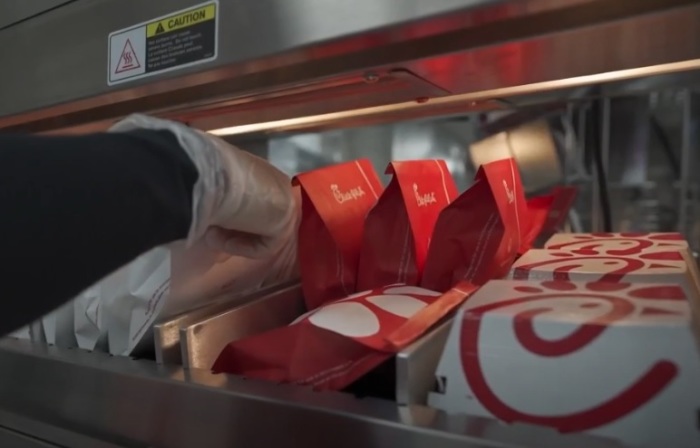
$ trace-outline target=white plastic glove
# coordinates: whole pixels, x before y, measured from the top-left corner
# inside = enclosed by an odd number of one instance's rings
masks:
[[[114,125],[110,132],[121,132],[139,129],[167,130],[172,132],[195,165],[199,173],[199,178],[194,187],[192,222],[188,237],[188,245],[204,237],[210,247],[236,255],[252,258],[264,258],[276,253],[295,236],[300,210],[298,201],[293,192],[289,178],[266,161],[231,145],[214,136],[176,122],[135,114]]]

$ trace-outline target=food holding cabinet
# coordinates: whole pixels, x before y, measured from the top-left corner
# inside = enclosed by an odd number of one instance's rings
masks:
[[[657,282],[698,279],[694,252],[700,250],[700,182],[692,174],[700,168],[697,127],[700,122],[700,3],[688,0],[407,0],[278,0],[62,1],[28,2],[12,0],[0,5],[0,131],[60,135],[104,131],[122,117],[138,112],[176,121],[219,137],[265,159],[290,176],[362,157],[380,173],[392,161],[440,159],[460,192],[469,187],[480,166],[509,157],[517,166],[524,194],[534,197],[556,187],[576,187],[578,194],[570,209],[557,223],[570,233],[682,234],[683,276],[661,275]],[[75,338],[58,338],[43,320],[0,340],[0,443],[4,446],[118,447],[261,446],[338,446],[593,447],[636,446],[615,436],[515,420],[505,423],[485,415],[445,411],[430,394],[452,393],[453,382],[435,373],[453,368],[443,360],[458,318],[450,313],[343,391],[319,391],[310,386],[257,380],[210,370],[228,343],[286,326],[306,313],[302,284],[295,278],[253,289],[226,293],[156,319],[141,342],[118,354],[105,337],[86,332]],[[81,296],[85,322],[99,320],[90,289]],[[50,325],[60,325],[61,315],[77,326],[78,317],[71,303]],[[534,245],[541,248],[551,234],[538,237]],[[647,293],[625,289],[633,298]]]

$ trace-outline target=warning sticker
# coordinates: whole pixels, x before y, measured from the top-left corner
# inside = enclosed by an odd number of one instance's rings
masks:
[[[109,60],[108,65],[108,84],[110,85],[133,80],[214,60],[217,56],[218,40],[218,0],[214,0],[197,6],[111,33],[108,39]]]

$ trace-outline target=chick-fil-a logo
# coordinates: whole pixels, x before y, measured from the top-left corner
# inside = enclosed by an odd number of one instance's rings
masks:
[[[612,282],[619,282],[628,274],[645,269],[652,271],[659,269],[683,271],[684,264],[682,256],[679,252],[657,252],[643,253],[634,258],[630,257],[604,256],[578,256],[571,252],[545,251],[552,258],[528,263],[519,261],[513,269],[513,279],[520,280],[529,279],[532,271],[550,271],[553,280],[571,281],[570,274],[574,271],[583,267],[589,262],[594,262],[605,267],[608,272],[600,272],[599,281]]]
[[[331,184],[330,187],[332,193],[336,201],[341,204],[348,201],[356,200],[365,196],[365,192],[361,186],[354,187],[344,192],[340,190],[339,186],[336,184]]]
[[[480,335],[484,315],[516,305],[529,304],[530,308],[514,313],[512,320],[512,327],[517,343],[526,351],[534,355],[546,358],[570,356],[592,343],[605,334],[610,325],[626,318],[639,311],[632,301],[615,292],[626,290],[627,296],[647,299],[685,300],[682,288],[675,286],[631,287],[626,283],[588,283],[581,291],[580,286],[570,282],[544,282],[535,286],[516,286],[513,294],[517,297],[475,307],[466,311],[462,321],[460,356],[464,373],[474,395],[491,414],[505,422],[522,422],[553,427],[562,432],[576,432],[588,430],[611,423],[641,408],[666,388],[678,374],[678,367],[673,362],[663,359],[657,360],[619,393],[596,405],[565,415],[539,415],[518,410],[508,404],[490,386],[486,379],[482,362]],[[543,339],[536,333],[534,321],[538,316],[553,311],[552,298],[563,305],[576,301],[586,308],[606,302],[608,311],[603,314],[585,321],[574,331],[559,339]],[[654,314],[655,308],[651,306],[649,314]],[[648,314],[642,309],[641,315]],[[658,304],[658,300],[652,302]]]
[[[358,293],[323,306],[299,318],[294,324],[310,324],[341,335],[378,350],[387,350],[387,342],[386,337],[402,325],[415,314],[440,297],[441,293],[418,287],[398,284]]]
[[[509,188],[508,184],[507,184],[506,180],[502,180],[502,182],[507,198],[509,204],[512,204],[515,200],[515,195],[513,190]]]
[[[414,195],[417,203],[419,207],[423,207],[427,206],[431,204],[438,203],[434,192],[430,192],[422,194],[419,192],[419,188],[417,184],[413,182],[412,188],[413,186]]]
[[[682,235],[678,233],[593,233],[591,234],[577,234],[572,236],[566,241],[547,245],[547,249],[568,251],[580,255],[602,255],[625,256],[639,254],[653,248],[674,248],[683,249],[685,245]]]

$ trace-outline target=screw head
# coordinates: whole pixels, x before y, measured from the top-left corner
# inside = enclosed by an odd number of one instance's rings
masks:
[[[364,75],[364,81],[369,84],[378,82],[379,80],[379,75],[373,72],[369,72]]]

